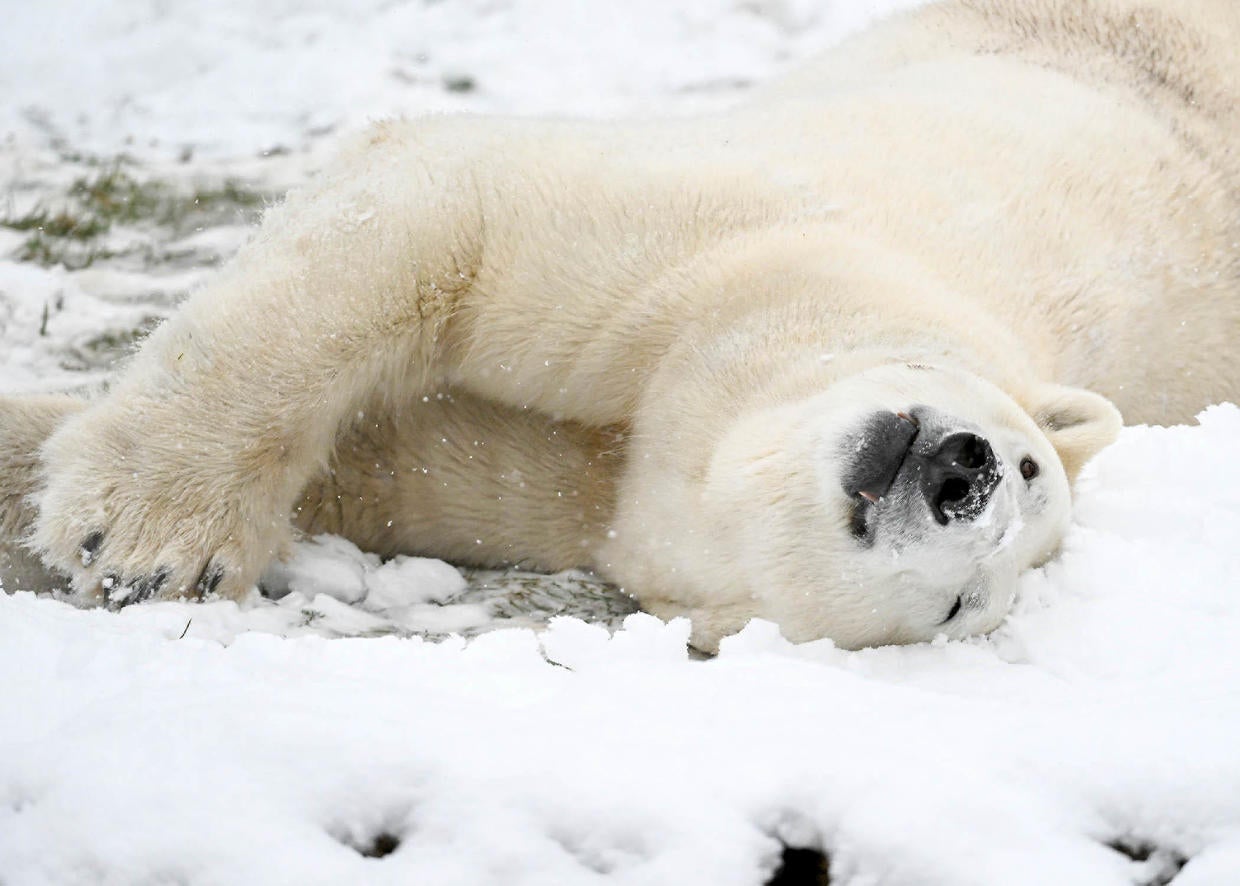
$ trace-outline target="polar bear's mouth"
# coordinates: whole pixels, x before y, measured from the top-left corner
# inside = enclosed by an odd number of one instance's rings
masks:
[[[850,522],[850,531],[858,539],[867,539],[872,535],[869,517],[870,509],[884,498],[894,484],[920,432],[920,422],[909,412],[881,412],[870,417],[853,445],[853,458],[849,470],[843,479],[844,489],[854,504]]]
[[[869,418],[856,445],[856,455],[851,471],[844,481],[846,491],[872,503],[884,497],[894,482],[920,432],[920,421],[909,412],[883,412]]]
[[[850,533],[860,541],[872,541],[876,523],[873,511],[891,501],[909,520],[915,511],[928,514],[940,526],[975,520],[985,509],[1002,476],[1002,467],[989,442],[961,423],[926,406],[915,406],[906,411],[874,413],[864,424],[859,434],[851,438],[848,467],[841,482],[854,507],[849,520]]]

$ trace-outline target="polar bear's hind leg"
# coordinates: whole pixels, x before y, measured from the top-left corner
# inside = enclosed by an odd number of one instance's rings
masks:
[[[32,499],[40,484],[39,448],[64,419],[82,409],[86,401],[70,396],[48,395],[0,397],[0,591],[41,590],[64,585],[64,579],[47,570],[23,543],[31,531],[35,517]]]
[[[459,564],[493,567],[514,565],[544,571],[593,566],[596,551],[605,538],[614,510],[614,485],[623,457],[624,434],[618,428],[598,429],[493,402],[457,390],[387,409],[364,410],[364,417],[340,437],[330,468],[309,483],[293,514],[296,525],[307,534],[326,532],[343,535],[364,549],[386,555],[411,554],[440,557]]]

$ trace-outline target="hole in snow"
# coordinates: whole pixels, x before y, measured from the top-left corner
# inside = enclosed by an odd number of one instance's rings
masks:
[[[771,878],[766,882],[766,886],[826,886],[830,883],[829,858],[822,850],[811,848],[800,848],[784,845],[781,854],[778,865]]]
[[[1134,872],[1136,878],[1134,882],[1140,886],[1168,886],[1180,872],[1189,859],[1174,850],[1161,848],[1152,842],[1131,838],[1119,838],[1106,844],[1109,848],[1126,856],[1139,867]]]
[[[371,858],[382,858],[394,852],[401,844],[401,837],[389,831],[384,830],[373,835],[359,840],[348,836],[337,838],[345,845],[350,847],[364,857]]]
[[[27,810],[34,802],[34,798],[18,789],[14,789],[9,795],[0,799],[0,806],[5,807],[11,812],[19,814]]]

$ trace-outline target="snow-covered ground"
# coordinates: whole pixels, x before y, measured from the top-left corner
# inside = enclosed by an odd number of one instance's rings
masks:
[[[113,613],[78,609],[49,595],[0,594],[0,883],[229,884],[403,883],[458,884],[760,884],[783,866],[784,883],[798,881],[784,845],[823,850],[833,884],[1240,884],[1240,408],[1215,406],[1194,427],[1130,429],[1086,471],[1064,555],[1024,579],[1016,612],[989,638],[843,653],[825,642],[794,648],[757,622],[705,662],[686,653],[687,626],[633,613],[628,599],[582,575],[463,574],[432,560],[379,561],[332,537],[307,542],[280,578],[287,595],[237,604],[154,604]],[[272,0],[42,1],[6,9],[0,39],[0,392],[102,385],[118,355],[241,242],[258,207],[316,166],[336,135],[377,116],[433,110],[591,114],[688,112],[721,104],[884,10],[908,1],[714,0],[581,3],[570,0]]]

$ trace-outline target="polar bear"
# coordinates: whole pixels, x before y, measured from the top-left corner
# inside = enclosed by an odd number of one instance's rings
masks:
[[[158,596],[242,595],[298,531],[335,531],[378,553],[418,552],[471,563],[594,568],[659,616],[689,615],[695,644],[709,650],[753,616],[774,620],[794,642],[827,636],[847,648],[990,631],[1008,612],[1017,575],[1054,554],[1069,519],[1071,478],[1117,432],[1121,421],[1180,422],[1211,402],[1240,395],[1240,8],[1228,0],[951,0],[893,18],[730,112],[691,119],[587,122],[447,117],[376,125],[313,183],[272,211],[234,261],[149,337],[105,397],[5,403],[0,483],[5,525],[86,596],[117,605]]]

